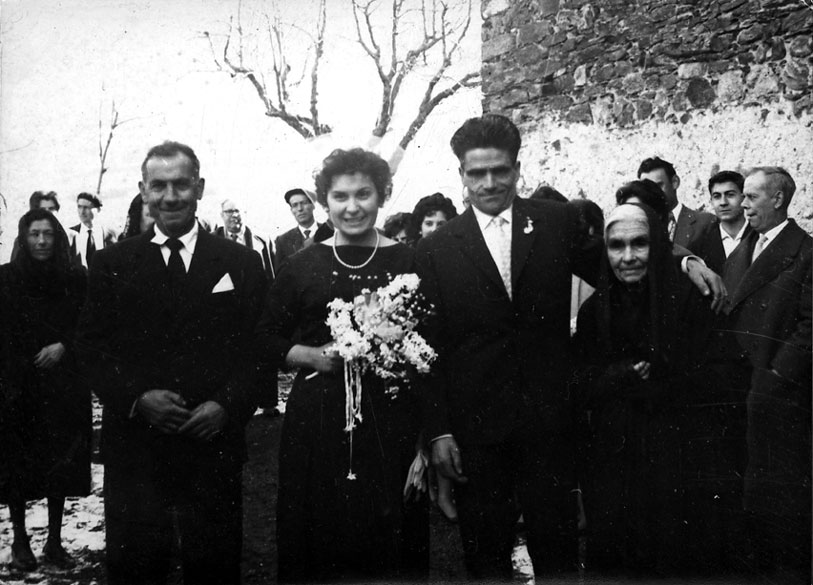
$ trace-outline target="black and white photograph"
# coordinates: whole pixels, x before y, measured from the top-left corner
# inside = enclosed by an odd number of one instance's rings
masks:
[[[0,0],[0,583],[11,585],[186,585],[345,584],[812,585],[813,509],[813,1],[809,0],[66,0]]]

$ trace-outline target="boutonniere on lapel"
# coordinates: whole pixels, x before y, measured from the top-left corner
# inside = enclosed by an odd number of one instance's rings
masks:
[[[526,224],[523,230],[523,234],[528,234],[532,233],[534,229],[534,225],[533,221],[530,217],[526,217]]]

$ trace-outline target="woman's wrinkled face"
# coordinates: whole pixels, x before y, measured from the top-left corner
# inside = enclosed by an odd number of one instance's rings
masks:
[[[421,224],[420,231],[421,229],[421,237],[425,237],[437,230],[437,229],[448,222],[446,215],[443,211],[436,211],[425,216]]]
[[[53,256],[56,233],[50,221],[43,219],[32,222],[29,227],[26,238],[26,243],[30,256],[34,259],[40,261],[45,261],[49,259]]]
[[[608,229],[606,235],[606,244],[609,263],[617,279],[626,284],[632,284],[640,282],[647,273],[650,249],[649,229],[645,221],[629,219],[620,219],[612,224]]]

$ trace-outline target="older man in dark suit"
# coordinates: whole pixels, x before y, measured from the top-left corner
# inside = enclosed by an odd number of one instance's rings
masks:
[[[724,278],[732,296],[726,309],[739,342],[754,368],[747,402],[748,422],[748,465],[745,482],[745,507],[753,514],[759,536],[755,548],[762,557],[762,569],[772,573],[779,571],[781,583],[809,583],[811,575],[811,382],[811,324],[813,239],[788,217],[788,208],[795,190],[795,183],[787,171],[778,167],[757,167],[745,179],[743,208],[753,231],[727,259]]]
[[[103,403],[102,455],[105,466],[105,504],[108,580],[111,584],[166,583],[175,536],[173,526],[178,526],[185,583],[239,583],[242,535],[241,472],[246,453],[243,431],[257,404],[252,364],[245,363],[267,283],[259,255],[245,247],[201,230],[194,216],[204,188],[196,155],[187,145],[168,142],[150,149],[142,166],[141,194],[156,221],[152,230],[97,253],[91,266],[88,299],[81,318],[79,340],[89,384]]]

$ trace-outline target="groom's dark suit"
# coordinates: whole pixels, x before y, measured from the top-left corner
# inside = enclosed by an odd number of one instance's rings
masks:
[[[583,241],[577,230],[578,219],[570,205],[514,199],[512,211],[511,275],[513,295],[510,299],[471,208],[419,244],[417,255],[424,294],[435,307],[435,317],[427,332],[440,357],[426,391],[426,425],[429,439],[452,433],[460,448],[467,483],[456,488],[469,577],[511,576],[510,560],[516,519],[515,488],[529,532],[528,548],[539,575],[570,567],[575,559],[575,505],[571,489],[575,487],[571,404],[566,384],[569,373],[569,324],[571,273],[593,282],[602,248],[600,240]]]
[[[149,578],[158,580],[167,572],[172,531],[167,509],[179,510],[185,578],[230,582],[235,572],[239,580],[239,561],[242,524],[240,475],[246,452],[243,429],[257,406],[256,388],[246,361],[252,332],[261,308],[266,281],[259,255],[242,246],[200,230],[184,284],[173,288],[160,246],[152,242],[154,230],[98,252],[91,267],[87,305],[82,313],[79,336],[88,382],[104,406],[101,450],[106,472],[105,485],[108,557],[112,574],[127,583]],[[134,405],[141,395],[151,389],[167,389],[181,394],[189,410],[206,401],[214,401],[225,409],[228,419],[223,431],[210,442],[157,432],[135,413]],[[228,575],[217,575],[200,557],[220,567],[227,566]]]

